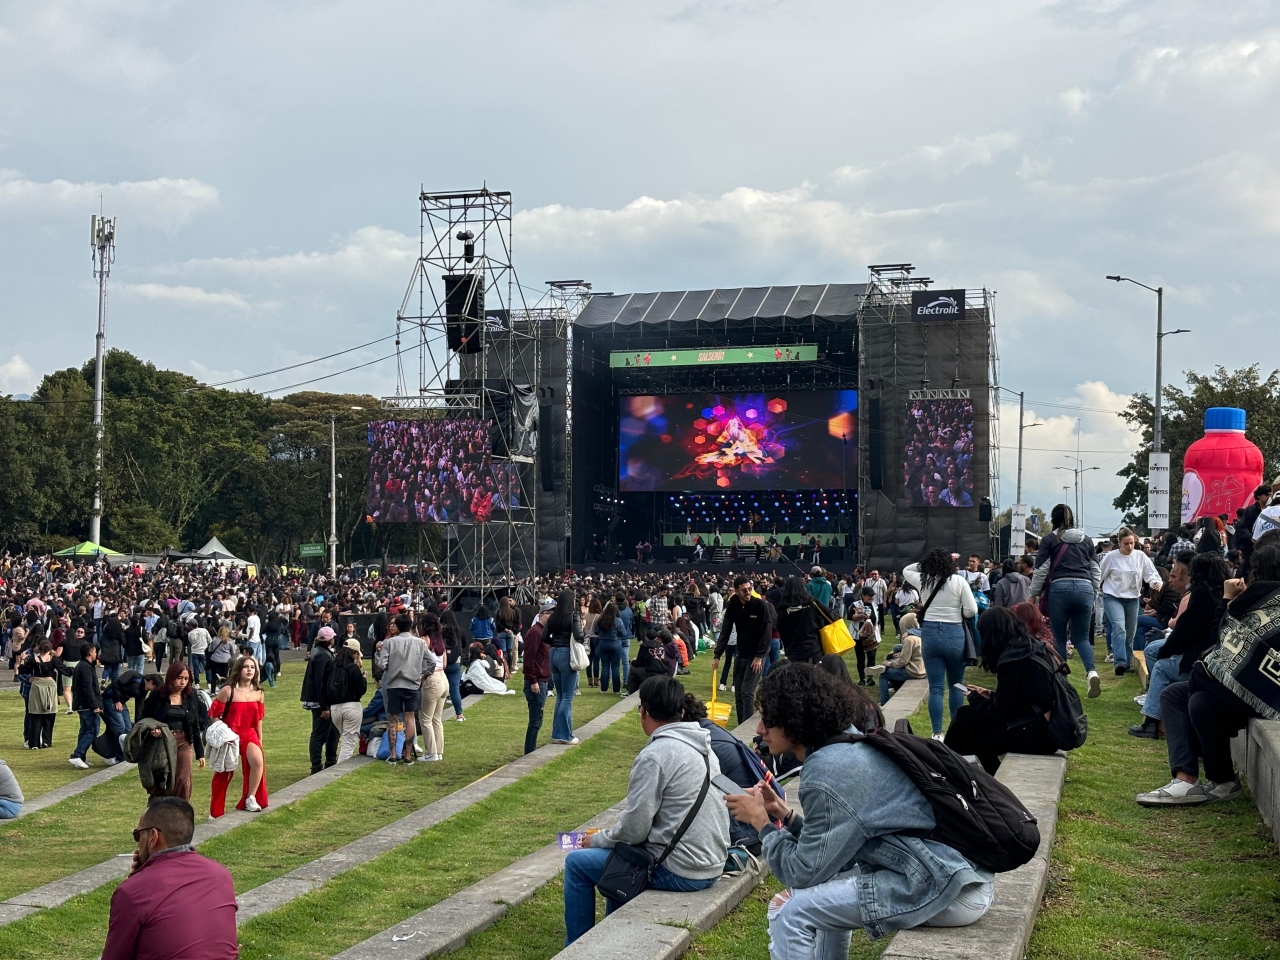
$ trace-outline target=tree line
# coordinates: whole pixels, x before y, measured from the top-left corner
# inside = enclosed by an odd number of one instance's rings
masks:
[[[379,401],[371,395],[298,392],[276,400],[251,392],[206,387],[184,373],[160,369],[122,350],[110,350],[104,365],[104,506],[101,543],[120,552],[156,553],[166,547],[196,549],[214,534],[241,557],[260,564],[299,565],[298,544],[327,541],[329,528],[330,418],[336,416],[337,522],[340,560],[379,559],[389,556],[430,556],[440,537],[433,527],[365,523],[368,421],[379,418]],[[0,485],[0,539],[9,550],[49,552],[86,539],[94,489],[93,361],[46,375],[29,401],[0,401],[0,442],[8,453],[7,481]]]

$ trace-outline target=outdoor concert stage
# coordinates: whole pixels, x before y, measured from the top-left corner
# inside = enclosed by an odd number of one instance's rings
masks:
[[[990,556],[997,404],[994,336],[988,290],[934,290],[906,264],[872,266],[868,283],[592,295],[573,322],[572,460],[572,522],[570,567],[580,572],[740,572],[748,562],[618,563],[594,561],[648,540],[661,560],[674,535],[697,529],[709,554],[714,546],[705,531],[723,530],[722,544],[747,529],[800,531],[823,538],[822,565],[841,572],[861,563],[897,570],[935,547]],[[790,562],[759,560],[748,565],[752,571],[796,571]]]

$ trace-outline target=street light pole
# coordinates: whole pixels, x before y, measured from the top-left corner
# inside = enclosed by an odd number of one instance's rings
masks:
[[[103,509],[104,378],[105,344],[105,331],[107,300],[106,284],[115,255],[115,219],[95,215],[91,219],[91,243],[93,250],[94,274],[98,282],[98,325],[95,343],[95,378],[93,408],[94,456],[94,491],[89,534],[89,540],[96,545],[101,544],[101,517]]]
[[[1016,503],[1021,504],[1022,500],[1023,449],[1024,421],[1024,403],[1025,393],[1019,391],[1019,424],[1016,491]]]
[[[1162,453],[1162,402],[1161,398],[1162,386],[1162,342],[1164,337],[1163,328],[1163,286],[1156,288],[1157,300],[1157,338],[1153,433],[1153,452]]]

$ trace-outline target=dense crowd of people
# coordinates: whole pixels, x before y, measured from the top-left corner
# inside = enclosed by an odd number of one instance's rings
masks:
[[[236,769],[243,775],[238,809],[256,813],[269,807],[265,747],[271,735],[264,691],[281,677],[283,648],[306,649],[300,700],[313,717],[308,753],[313,774],[363,750],[399,766],[436,763],[445,755],[445,712],[464,722],[463,696],[515,694],[509,683],[520,672],[528,713],[524,750],[535,750],[552,697],[551,742],[575,746],[574,698],[639,693],[640,722],[649,740],[633,766],[628,799],[616,826],[586,837],[565,863],[566,943],[593,925],[597,888],[610,911],[627,898],[619,862],[640,857],[654,888],[693,891],[760,855],[788,889],[773,899],[768,919],[776,957],[836,955],[856,928],[877,936],[909,926],[970,924],[990,907],[994,872],[956,848],[922,837],[940,816],[878,739],[875,748],[858,738],[889,738],[880,709],[908,680],[926,680],[931,738],[910,738],[994,774],[1006,752],[1047,754],[1080,745],[1086,728],[1079,698],[1065,678],[1078,662],[1087,698],[1102,695],[1099,667],[1107,662],[1119,677],[1141,666],[1150,676],[1131,735],[1167,739],[1172,782],[1137,797],[1146,806],[1209,803],[1240,795],[1228,740],[1252,717],[1280,718],[1280,512],[1261,487],[1253,514],[1145,540],[1126,527],[1097,545],[1060,504],[1036,552],[995,564],[937,549],[902,570],[758,576],[691,570],[677,580],[646,572],[539,577],[509,596],[471,598],[441,577],[344,571],[339,577],[271,571],[250,579],[236,566],[107,565],[28,556],[0,558],[0,640],[26,703],[23,739],[29,750],[52,748],[60,712],[77,715],[69,761],[77,767],[133,760],[151,800],[139,826],[134,871],[113,900],[109,956],[152,892],[134,879],[159,883],[190,854],[192,770],[207,763],[215,770],[209,816],[221,817]],[[727,693],[739,724],[759,713],[754,749],[726,733],[680,679],[699,655],[712,658],[711,696]],[[0,760],[0,817],[18,816],[24,800],[17,778]],[[786,806],[784,780],[803,763],[802,817]],[[853,659],[828,651],[828,628],[843,620]],[[226,898],[222,872],[198,866],[216,904]],[[997,679],[990,689],[966,682],[965,668],[977,664]]]

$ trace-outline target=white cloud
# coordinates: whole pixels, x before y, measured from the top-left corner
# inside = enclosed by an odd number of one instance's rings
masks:
[[[114,183],[74,182],[63,179],[38,181],[23,177],[17,170],[0,169],[0,210],[37,216],[41,218],[74,214],[88,215],[98,210],[100,196],[107,216],[121,216],[119,228],[122,233],[137,224],[171,230],[186,224],[197,215],[218,206],[219,196],[217,188],[200,180],[165,177],[141,181],[125,181]]]
[[[339,248],[330,252],[299,252],[285,255],[262,257],[220,257],[192,259],[162,268],[161,272],[203,273],[216,272],[280,280],[316,277],[333,274],[362,278],[382,278],[402,275],[407,282],[410,270],[418,255],[418,239],[396,231],[374,226],[366,226],[353,231]]]
[[[992,274],[987,282],[989,287],[997,292],[996,318],[998,325],[1035,323],[1046,318],[1065,316],[1078,309],[1079,303],[1046,273],[1030,270],[1008,270]]]
[[[15,354],[7,360],[0,363],[0,394],[31,393],[40,382],[40,377],[25,359],[20,354]]]
[[[1135,64],[1133,78],[1139,85],[1150,88],[1164,96],[1174,84],[1184,81],[1192,84],[1206,86],[1218,92],[1234,95],[1251,94],[1269,90],[1280,78],[1280,34],[1272,33],[1258,38],[1237,38],[1195,46],[1182,47],[1169,45],[1153,48],[1139,57]]]
[[[1021,139],[1018,134],[1006,130],[990,134],[975,136],[958,136],[943,144],[921,146],[894,160],[866,167],[843,165],[832,171],[836,182],[844,184],[860,183],[878,174],[900,172],[906,169],[919,170],[922,166],[944,174],[958,173],[973,166],[990,166],[998,156],[1017,146]]]
[[[1058,94],[1059,101],[1068,114],[1079,115],[1083,113],[1087,105],[1093,96],[1092,92],[1084,90],[1079,87],[1073,87]]]
[[[152,301],[161,301],[191,306],[230,307],[239,310],[249,310],[251,305],[247,299],[238,293],[230,292],[211,292],[195,286],[173,286],[151,283],[141,284],[122,284],[119,288],[125,295]]]

